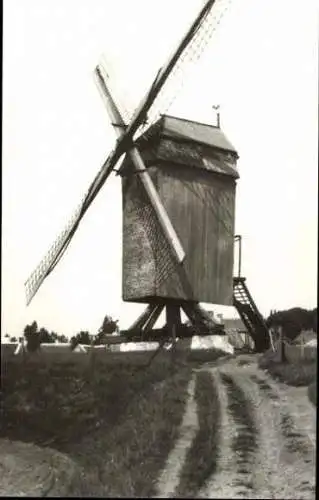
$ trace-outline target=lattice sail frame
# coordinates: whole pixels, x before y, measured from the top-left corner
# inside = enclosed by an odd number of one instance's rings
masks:
[[[46,254],[42,259],[36,268],[30,276],[25,283],[25,289],[27,305],[28,305],[39,288],[45,278],[50,267],[58,257],[60,252],[65,244],[82,210],[84,201],[86,197],[84,197],[78,207],[70,218],[68,223],[63,230],[58,236]]]
[[[222,19],[231,6],[233,0],[216,0],[213,7],[204,20],[200,28],[194,36],[191,43],[186,48],[171,72],[164,86],[148,114],[147,122],[140,127],[136,134],[136,138],[143,134],[159,119],[161,115],[166,113],[172,105],[176,99],[184,85],[186,80],[203,53],[217,29]],[[126,107],[124,111],[128,121],[132,118],[133,112]]]

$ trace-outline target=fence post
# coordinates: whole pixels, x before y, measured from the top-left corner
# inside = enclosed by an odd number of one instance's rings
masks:
[[[283,335],[283,329],[281,325],[279,328],[279,333],[280,343],[279,341],[280,347],[280,360],[282,363],[286,362],[285,347],[285,345]]]
[[[301,335],[301,357],[302,361],[304,361],[305,355],[305,346],[303,337]]]
[[[273,352],[275,352],[275,348],[273,340],[273,333],[271,328],[269,328],[269,333],[270,341]]]

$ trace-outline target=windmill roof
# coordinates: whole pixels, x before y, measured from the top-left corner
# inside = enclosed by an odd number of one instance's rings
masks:
[[[161,135],[173,138],[175,139],[186,140],[218,148],[234,154],[238,157],[237,151],[227,138],[221,128],[212,125],[175,117],[167,115],[163,115],[159,121],[161,128]]]
[[[219,174],[229,176],[235,179],[239,178],[236,163],[238,156],[237,152],[219,127],[184,119],[166,115],[162,115],[162,117],[137,139],[137,143],[140,148],[147,166],[151,165],[155,159],[165,163],[169,162],[170,164],[194,167]],[[129,159],[125,159],[121,168],[124,171],[129,163]]]

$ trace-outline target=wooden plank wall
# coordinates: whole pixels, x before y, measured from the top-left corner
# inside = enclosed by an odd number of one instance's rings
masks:
[[[200,169],[181,167],[175,167],[168,165],[160,168],[158,181],[160,196],[177,231],[186,254],[186,258],[184,268],[193,292],[194,299],[203,302],[232,305],[233,247],[235,196],[235,183],[233,179]],[[157,294],[161,296],[170,295],[177,285],[175,275],[171,274],[166,282],[158,282]],[[187,290],[183,290],[182,297],[190,298]]]
[[[186,252],[186,260],[183,266],[177,265],[165,239],[157,223],[156,217],[144,193],[137,176],[133,174],[123,180],[123,300],[140,302],[153,298],[187,300],[228,305],[232,305],[233,246],[235,201],[235,179],[197,168],[165,164],[158,168],[153,166],[148,169],[179,237]]]

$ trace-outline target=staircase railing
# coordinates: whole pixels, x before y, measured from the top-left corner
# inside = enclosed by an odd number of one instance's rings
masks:
[[[235,235],[234,239],[238,247],[238,261],[237,276],[234,272],[233,285],[233,303],[248,331],[255,343],[255,349],[260,352],[268,349],[270,343],[269,332],[263,317],[259,311],[249,291],[245,282],[247,278],[241,277],[242,239],[241,235]]]
[[[236,277],[240,277],[241,275],[241,264],[242,246],[242,236],[240,235],[235,235],[234,237],[235,249],[236,247],[236,242],[238,245],[238,270],[237,275],[234,273]]]

